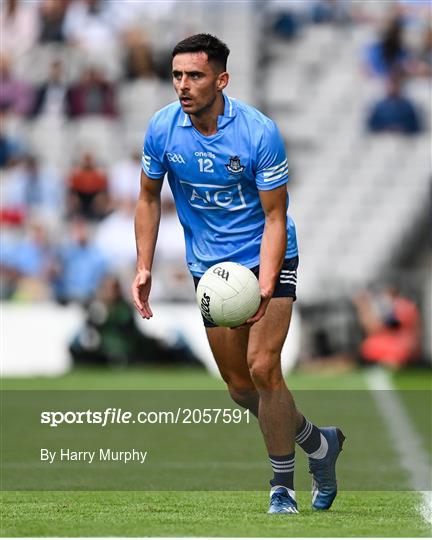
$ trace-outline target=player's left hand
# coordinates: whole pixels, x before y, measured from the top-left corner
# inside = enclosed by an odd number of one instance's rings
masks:
[[[261,293],[261,301],[257,312],[242,325],[231,329],[233,329],[250,327],[259,321],[265,314],[268,305],[271,299],[272,295],[268,295]]]

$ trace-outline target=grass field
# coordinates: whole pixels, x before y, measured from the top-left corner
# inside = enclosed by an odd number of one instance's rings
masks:
[[[422,497],[407,486],[400,486],[401,491],[341,491],[331,511],[322,514],[310,511],[310,494],[304,490],[297,493],[301,513],[296,516],[268,516],[266,512],[268,503],[267,478],[263,477],[263,491],[3,491],[2,499],[1,535],[13,537],[44,536],[256,536],[261,537],[366,536],[431,537],[431,526],[423,519],[421,511]],[[175,370],[145,370],[110,372],[95,370],[79,370],[61,378],[3,379],[3,389],[14,390],[75,390],[92,389],[115,390],[215,390],[224,388],[222,383],[200,370],[181,369]],[[320,375],[292,374],[287,381],[293,390],[346,390],[335,394],[335,401],[344,399],[341,408],[349,407],[348,398],[351,392],[364,389],[367,396],[366,377],[360,372],[335,375]],[[348,440],[341,465],[342,483],[355,469],[359,456],[367,454],[374,446],[364,433],[364,445]],[[416,371],[391,375],[393,385],[397,388],[413,390],[430,390],[431,384],[430,371]],[[421,444],[426,449],[430,430],[419,416],[425,413],[408,400],[405,406]],[[398,457],[390,444],[383,450],[390,467],[397,466]],[[426,418],[430,417],[430,411],[426,411]],[[377,474],[374,466],[371,475]]]

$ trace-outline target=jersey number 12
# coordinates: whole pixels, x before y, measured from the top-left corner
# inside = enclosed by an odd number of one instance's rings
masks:
[[[203,173],[214,173],[213,164],[212,160],[208,158],[204,159],[203,158],[199,158],[198,160],[200,172]]]

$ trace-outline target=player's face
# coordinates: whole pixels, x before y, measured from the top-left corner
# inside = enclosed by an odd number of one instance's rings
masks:
[[[228,80],[228,73],[218,71],[216,65],[208,62],[207,54],[203,52],[196,53],[184,53],[176,55],[173,59],[173,83],[181,104],[183,111],[188,114],[197,115],[209,110],[215,102],[219,93],[226,87]]]

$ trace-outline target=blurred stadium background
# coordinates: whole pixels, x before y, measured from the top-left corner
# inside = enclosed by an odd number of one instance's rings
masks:
[[[340,0],[305,0],[240,2],[111,0],[2,0],[1,7],[0,169],[1,175],[1,294],[4,330],[3,375],[59,374],[69,370],[73,362],[126,366],[133,363],[196,363],[208,357],[190,278],[185,267],[182,235],[169,191],[163,191],[163,215],[155,263],[152,299],[157,305],[152,325],[139,321],[130,304],[129,288],[135,265],[133,211],[138,192],[141,148],[148,120],[157,109],[175,99],[170,80],[170,51],[177,41],[193,33],[212,32],[231,47],[229,95],[257,106],[277,122],[286,141],[290,168],[290,211],[297,225],[300,254],[298,303],[286,365],[319,370],[327,365],[348,368],[369,360],[400,366],[413,362],[431,363],[430,130],[432,43],[430,3],[422,0],[353,2]]]

